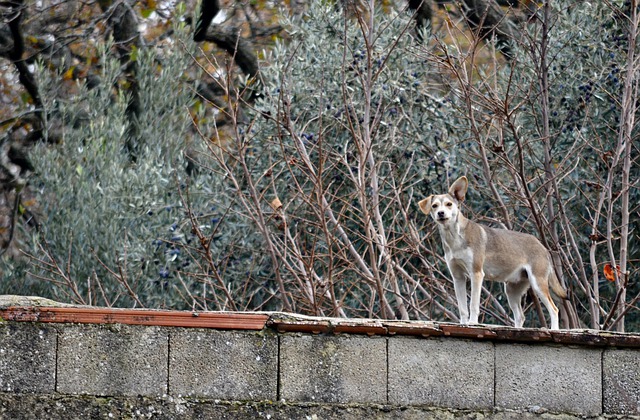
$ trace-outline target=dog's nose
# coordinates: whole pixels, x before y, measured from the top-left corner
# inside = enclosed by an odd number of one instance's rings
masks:
[[[438,211],[437,213],[438,217],[444,217],[445,214],[444,211]]]

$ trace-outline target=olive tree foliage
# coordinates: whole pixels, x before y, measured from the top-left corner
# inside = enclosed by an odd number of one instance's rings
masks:
[[[151,307],[191,308],[195,302],[187,296],[196,288],[206,297],[197,276],[181,276],[179,270],[189,271],[191,260],[180,248],[192,241],[191,229],[185,217],[181,192],[189,188],[196,204],[207,196],[207,202],[221,186],[216,174],[202,173],[189,178],[185,149],[195,153],[200,145],[189,140],[194,136],[189,110],[194,103],[196,85],[183,76],[192,67],[194,46],[183,24],[176,24],[173,44],[141,50],[133,58],[138,68],[137,77],[139,109],[136,121],[138,139],[134,160],[127,145],[129,117],[127,111],[131,98],[113,87],[123,83],[121,62],[110,54],[113,46],[108,43],[102,46],[100,84],[89,89],[84,83],[77,83],[78,91],[72,95],[61,95],[57,76],[42,68],[37,72],[47,114],[68,122],[82,117],[82,123],[67,125],[60,144],[37,143],[29,156],[38,172],[31,180],[31,185],[37,191],[35,200],[39,203],[40,228],[33,235],[33,243],[22,248],[28,264],[22,259],[6,261],[3,274],[9,279],[22,275],[26,280],[19,286],[12,282],[11,293],[33,293],[82,304]],[[217,200],[205,210],[209,220],[199,228],[214,231],[222,202]],[[242,224],[238,221],[231,230],[242,237]]]
[[[175,268],[188,265],[176,244],[180,238],[191,241],[183,231],[180,193],[188,174],[194,176],[189,185],[197,201],[199,188],[210,192],[220,179],[203,174],[198,183],[186,156],[196,152],[201,143],[191,141],[195,132],[191,125],[191,114],[204,126],[212,117],[213,106],[203,105],[205,97],[214,103],[218,98],[196,69],[204,54],[228,54],[244,72],[258,66],[252,47],[280,32],[278,26],[271,25],[274,9],[270,3],[230,2],[222,21],[208,22],[204,41],[195,46],[189,39],[198,20],[197,2],[113,1],[88,2],[67,1],[5,2],[0,7],[0,82],[4,107],[0,109],[0,270],[3,280],[0,293],[36,294],[70,301],[102,305],[191,307],[194,301],[182,295],[195,285],[174,276]],[[208,208],[211,219],[206,226],[216,225],[216,209]],[[176,295],[175,281],[182,291]],[[234,224],[241,231],[241,222]]]
[[[65,300],[94,304],[226,310],[283,310],[318,315],[412,319],[458,320],[452,285],[433,223],[418,211],[417,201],[429,194],[443,192],[460,174],[468,176],[472,186],[463,209],[469,218],[535,234],[552,252],[554,267],[571,295],[561,303],[563,327],[638,329],[638,172],[636,116],[637,90],[637,11],[620,2],[546,2],[508,31],[488,31],[480,15],[476,34],[465,29],[465,14],[440,10],[445,18],[417,30],[411,10],[377,8],[373,0],[352,11],[324,2],[311,2],[305,14],[282,18],[286,34],[272,49],[263,51],[259,73],[238,78],[232,65],[213,56],[200,64],[212,88],[228,103],[215,102],[219,118],[211,119],[194,95],[198,88],[182,77],[194,47],[178,29],[173,49],[137,53],[135,74],[140,76],[137,136],[141,141],[133,161],[126,147],[130,97],[114,92],[119,64],[105,56],[100,86],[66,100],[47,100],[46,107],[69,119],[87,114],[91,124],[67,130],[60,145],[39,145],[32,155],[39,170],[32,182],[45,206],[42,227],[28,250],[29,267],[11,261],[3,273],[10,276],[26,269],[25,289]],[[480,322],[509,324],[511,316],[499,285],[486,282]],[[528,325],[546,324],[533,294],[527,304]],[[50,92],[57,87],[43,72],[41,84]]]
[[[85,303],[152,306],[175,304],[175,299],[163,281],[163,270],[172,252],[157,242],[168,238],[170,228],[179,218],[179,198],[175,190],[185,177],[183,152],[189,123],[183,114],[193,95],[183,85],[181,75],[192,60],[187,53],[160,54],[150,49],[142,50],[135,59],[140,69],[138,80],[142,113],[138,114],[139,139],[137,161],[132,161],[126,147],[128,97],[112,88],[119,83],[121,63],[107,54],[111,47],[107,43],[101,55],[102,63],[101,84],[90,90],[82,83],[78,84],[79,92],[67,99],[56,91],[60,86],[57,78],[45,70],[37,72],[47,111],[66,121],[81,117],[90,122],[67,128],[60,145],[40,143],[34,147],[30,157],[39,171],[32,183],[38,190],[38,199],[45,217],[33,249],[26,251],[33,259],[34,266],[29,270],[32,277],[47,280],[53,284],[54,296]],[[160,59],[162,72],[152,71]]]

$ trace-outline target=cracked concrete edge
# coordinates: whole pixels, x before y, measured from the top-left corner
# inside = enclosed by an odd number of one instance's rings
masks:
[[[5,309],[11,307],[73,307],[79,305],[68,304],[41,297],[35,296],[7,295],[0,295],[0,309]]]

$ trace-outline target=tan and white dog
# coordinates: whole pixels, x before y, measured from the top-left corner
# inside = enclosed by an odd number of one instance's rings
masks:
[[[549,287],[559,298],[566,299],[567,295],[557,278],[553,269],[549,252],[534,236],[505,229],[496,229],[478,224],[464,217],[460,211],[460,204],[464,200],[468,186],[468,179],[463,176],[456,180],[450,188],[448,194],[432,195],[419,202],[420,209],[436,221],[442,240],[447,265],[453,278],[456,297],[459,310],[461,323],[478,323],[481,290],[483,280],[504,282],[507,299],[513,313],[515,326],[521,328],[525,320],[522,305],[522,297],[531,285],[550,314],[551,329],[559,329],[558,310],[551,297]],[[471,284],[470,311],[467,304],[467,278]]]

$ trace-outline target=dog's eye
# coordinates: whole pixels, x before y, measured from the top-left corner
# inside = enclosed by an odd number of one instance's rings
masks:
[[[436,203],[432,204],[432,208],[434,208],[434,209],[438,207],[438,205],[439,204]]]
[[[448,207],[450,207],[454,204],[451,202],[447,202],[446,205]]]

